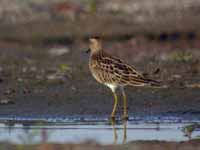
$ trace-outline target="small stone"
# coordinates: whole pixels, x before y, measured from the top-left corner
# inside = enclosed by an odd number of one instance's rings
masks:
[[[13,104],[15,103],[11,100],[7,99],[4,99],[0,100],[0,105],[4,105]]]
[[[10,95],[16,92],[15,91],[14,89],[9,89],[5,91],[4,94],[6,95]]]
[[[67,53],[69,53],[70,49],[69,51],[69,48],[65,47],[55,47],[57,48],[53,48],[49,50],[49,54],[53,56],[61,56]]]
[[[18,78],[17,81],[19,82],[23,82],[23,79],[22,78]]]
[[[45,77],[49,80],[62,80],[63,78],[63,76],[62,75],[58,73],[53,73],[55,74],[50,74]]]
[[[174,77],[172,78],[177,79],[179,79],[183,76],[176,74],[172,76]]]
[[[30,69],[31,72],[36,72],[37,70],[38,69],[34,66],[30,67]]]
[[[71,89],[72,91],[76,91],[78,89],[74,86],[72,86]]]
[[[52,75],[48,75],[45,77],[49,80],[53,80],[57,79],[57,75],[55,74],[50,74]]]
[[[53,74],[51,74],[46,76],[46,78],[49,84],[50,83],[59,84],[63,84],[64,82],[63,76],[57,73]]]
[[[26,73],[28,69],[26,68],[28,67],[23,67],[22,70],[23,73]]]

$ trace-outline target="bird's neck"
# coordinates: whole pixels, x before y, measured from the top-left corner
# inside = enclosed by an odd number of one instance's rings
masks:
[[[101,49],[95,49],[91,50],[91,55],[97,55],[103,52]]]
[[[94,51],[90,54],[90,58],[92,59],[96,59],[94,60],[99,59],[103,56],[103,53],[105,53],[101,50],[97,51],[94,52]]]

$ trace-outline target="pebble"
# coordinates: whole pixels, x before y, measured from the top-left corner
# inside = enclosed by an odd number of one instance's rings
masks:
[[[69,48],[65,47],[59,47],[61,48],[55,47],[57,48],[52,48],[49,50],[49,54],[52,56],[61,56],[65,54],[69,53],[70,49],[69,51]]]
[[[31,67],[30,68],[31,73],[32,72],[36,72],[37,71],[37,67],[33,66]]]
[[[6,95],[10,95],[16,92],[15,91],[14,89],[8,89],[3,93]]]
[[[172,77],[176,79],[178,79],[182,78],[182,76],[177,74],[174,74]]]
[[[18,78],[17,81],[19,82],[23,82],[23,79],[22,78]]]
[[[0,105],[15,104],[14,103],[12,100],[8,99],[1,99],[0,101]]]
[[[50,74],[45,77],[49,80],[56,80],[63,79],[63,76],[61,74],[57,73],[52,73],[54,74]]]

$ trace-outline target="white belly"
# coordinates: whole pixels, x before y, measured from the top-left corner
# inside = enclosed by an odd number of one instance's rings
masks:
[[[117,86],[113,84],[105,83],[105,85],[109,87],[112,91],[113,93],[117,87]]]

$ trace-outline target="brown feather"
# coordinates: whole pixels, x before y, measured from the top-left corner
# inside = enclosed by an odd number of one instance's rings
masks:
[[[150,80],[146,79],[142,74],[136,71],[137,70],[125,62],[118,58],[112,56],[102,51],[99,51],[99,52],[92,55],[90,61],[90,68],[95,75],[98,81],[102,83],[113,83],[125,86],[126,85],[138,86],[148,84]]]

